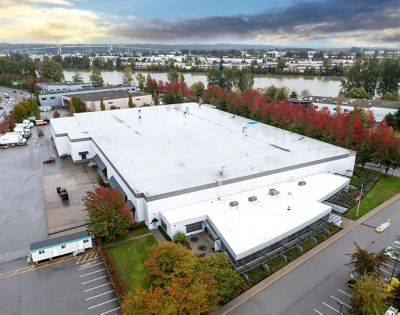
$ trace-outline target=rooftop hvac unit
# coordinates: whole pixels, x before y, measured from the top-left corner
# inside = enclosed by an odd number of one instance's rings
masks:
[[[306,183],[303,179],[302,181],[299,181],[298,184],[299,186],[303,186],[307,184]]]
[[[253,202],[257,201],[257,197],[255,196],[250,196],[248,199],[249,202]]]
[[[218,175],[222,177],[223,176],[225,175],[225,167],[224,166],[222,167],[221,168],[219,171],[218,169]]]
[[[239,202],[237,201],[231,201],[229,204],[230,207],[235,207],[239,205]]]
[[[279,191],[273,188],[271,189],[269,189],[269,195],[274,196],[278,195],[279,193]]]

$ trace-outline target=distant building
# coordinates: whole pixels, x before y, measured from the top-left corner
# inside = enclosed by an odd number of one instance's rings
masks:
[[[327,110],[331,113],[335,113],[340,105],[340,109],[344,112],[350,112],[354,110],[354,108],[358,107],[362,108],[366,111],[370,111],[373,113],[375,122],[379,123],[383,121],[385,116],[390,113],[395,114],[400,107],[400,101],[369,100],[356,99],[336,97],[309,96],[311,97],[307,97],[296,99],[287,100],[293,104],[299,105],[303,105],[309,108],[312,107],[317,110]]]
[[[62,107],[63,105],[63,96],[74,94],[84,94],[95,93],[99,91],[105,92],[108,91],[125,91],[136,92],[137,90],[136,86],[121,86],[100,87],[92,87],[91,83],[81,83],[77,84],[71,83],[57,83],[53,84],[46,84],[42,85],[42,90],[38,96],[40,105],[42,107],[47,107],[49,106],[53,108]]]
[[[113,109],[121,109],[128,108],[129,93],[131,93],[133,102],[135,107],[139,107],[148,106],[152,105],[152,95],[147,93],[139,92],[132,92],[124,90],[101,90],[99,91],[91,91],[88,93],[82,93],[63,95],[62,99],[63,101],[63,107],[70,108],[72,98],[76,97],[82,100],[85,104],[88,111],[100,111],[100,101],[103,97],[103,102],[106,110]]]

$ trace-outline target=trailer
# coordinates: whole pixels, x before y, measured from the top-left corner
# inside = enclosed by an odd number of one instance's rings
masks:
[[[27,262],[36,264],[39,262],[46,260],[51,260],[57,257],[68,254],[72,254],[76,255],[83,252],[87,249],[89,249],[93,247],[91,235],[86,231],[85,231],[75,233],[39,242],[31,243],[30,248],[30,252],[28,256]]]
[[[6,148],[12,146],[17,146],[26,145],[26,138],[22,137],[24,136],[15,132],[10,132],[0,136],[0,147]]]

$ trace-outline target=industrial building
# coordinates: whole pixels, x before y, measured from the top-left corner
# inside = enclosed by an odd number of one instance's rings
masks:
[[[339,106],[342,112],[349,112],[353,111],[357,107],[372,112],[375,122],[379,123],[383,121],[386,115],[391,114],[395,114],[400,108],[400,101],[371,100],[353,99],[349,98],[335,97],[309,96],[310,97],[298,98],[290,98],[289,102],[296,105],[300,105],[310,109],[312,107],[316,110],[328,110],[332,114],[336,113]]]
[[[134,107],[150,106],[153,102],[151,94],[140,92],[132,92],[125,90],[102,90],[98,91],[90,91],[87,93],[79,93],[64,95],[62,97],[63,107],[70,108],[71,101],[73,97],[77,97],[84,102],[88,111],[101,111],[100,104],[102,99],[105,106],[105,110],[114,109],[121,109],[128,108],[129,97],[129,93],[131,94]]]
[[[96,165],[104,178],[124,196],[137,221],[144,221],[152,229],[161,227],[171,238],[178,230],[190,235],[203,232],[211,239],[213,249],[225,251],[237,271],[258,263],[283,246],[292,244],[303,237],[308,237],[331,222],[340,223],[340,214],[326,200],[349,186],[349,178],[343,175],[353,172],[355,160],[355,152],[219,110],[210,105],[191,103],[75,114],[71,117],[60,118],[51,120],[51,130],[57,151],[60,156],[70,155],[74,162],[89,162]]]
[[[55,108],[59,108],[63,106],[63,96],[75,95],[86,94],[84,95],[100,92],[105,93],[109,91],[116,91],[137,92],[136,86],[123,86],[123,85],[103,87],[92,87],[92,83],[48,83],[41,85],[42,89],[38,96],[40,104],[40,107],[44,108],[48,107]]]

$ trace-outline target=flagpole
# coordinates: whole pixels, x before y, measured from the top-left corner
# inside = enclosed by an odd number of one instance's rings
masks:
[[[362,184],[360,193],[359,198],[357,209],[356,217],[358,217],[359,213],[359,210],[362,196],[363,188],[363,184]]]

